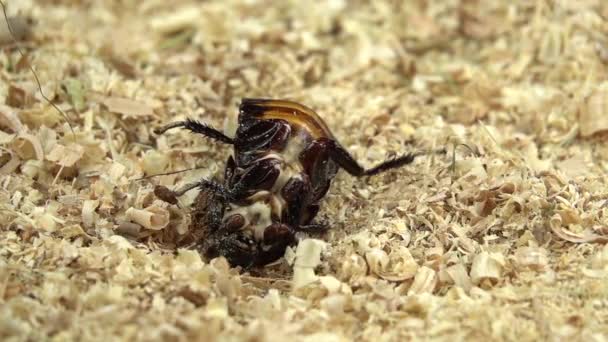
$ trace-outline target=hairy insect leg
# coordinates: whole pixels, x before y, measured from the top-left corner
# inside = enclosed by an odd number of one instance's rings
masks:
[[[219,141],[228,144],[234,144],[234,139],[229,137],[225,135],[221,132],[214,128],[206,124],[190,119],[186,119],[188,120],[177,122],[171,123],[161,127],[154,129],[154,133],[159,135],[164,133],[169,130],[175,128],[183,128],[195,133],[203,135],[211,139]]]
[[[411,163],[419,156],[431,154],[445,154],[446,150],[442,148],[442,149],[412,153],[407,154],[387,160],[371,168],[367,169],[361,166],[347,150],[335,141],[331,140],[328,143],[328,147],[331,159],[353,176],[369,176],[378,174],[388,170],[400,167]]]
[[[177,190],[171,190],[164,186],[156,186],[154,190],[154,194],[160,199],[168,203],[173,204],[177,204],[178,202],[177,198],[183,195],[187,192],[193,189],[198,188],[202,190],[209,190],[216,194],[217,194],[226,199],[232,199],[232,193],[222,185],[216,182],[208,180],[203,180],[187,184]]]

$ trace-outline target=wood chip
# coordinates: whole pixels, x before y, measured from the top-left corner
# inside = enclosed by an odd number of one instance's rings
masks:
[[[424,266],[419,269],[409,290],[408,291],[408,295],[411,295],[425,293],[432,293],[435,289],[438,279],[437,275],[435,271],[427,267]]]
[[[38,137],[28,133],[20,133],[11,143],[11,148],[21,159],[26,160],[33,159],[40,160],[44,160],[44,153],[41,141]]]
[[[147,229],[154,230],[160,230],[164,228],[169,224],[169,220],[170,214],[167,209],[154,205],[141,209],[131,208],[127,209],[125,213],[128,219],[134,222],[139,224],[143,227]]]
[[[10,18],[35,18],[20,31],[30,31],[18,46],[4,34],[0,98],[0,339],[10,341],[80,340],[327,341],[392,341],[461,340],[568,341],[605,339],[608,310],[608,196],[607,91],[608,1],[358,1],[330,0],[311,3],[303,1],[27,1],[5,1]],[[190,133],[153,134],[154,128],[190,117],[234,135],[238,127],[238,103],[242,97],[288,98],[313,108],[356,160],[368,168],[396,155],[446,148],[448,155],[423,156],[405,167],[362,179],[339,171],[313,222],[326,224],[331,228],[311,241],[303,231],[277,262],[263,267],[231,267],[223,256],[209,260],[201,253],[212,216],[221,214],[222,202],[207,193],[193,191],[177,198],[166,191],[203,178],[223,182],[224,167],[233,148]],[[73,133],[60,113],[43,98],[28,67],[35,68],[44,95],[70,116]],[[156,193],[176,204],[159,202]],[[203,169],[172,173],[202,165]],[[141,179],[160,172],[172,174]]]
[[[19,117],[14,109],[4,105],[0,105],[0,127],[4,127],[9,128],[11,132],[16,133],[23,131],[24,127],[19,118]]]
[[[21,17],[8,17],[8,22],[12,30],[13,34],[12,34],[7,25],[7,21],[3,15],[0,21],[0,45],[3,45],[13,43],[13,39],[20,41],[28,37],[30,33],[31,22],[27,18]]]
[[[489,280],[494,282],[498,281],[501,277],[505,262],[504,258],[501,254],[495,253],[490,253],[485,251],[475,256],[471,269],[471,279],[474,284],[478,285],[485,280]]]
[[[109,111],[127,116],[135,117],[140,116],[151,116],[155,114],[153,108],[141,102],[136,101],[131,99],[118,97],[108,97],[103,100],[103,104],[107,107]]]
[[[75,165],[84,155],[85,149],[81,145],[73,144],[66,146],[60,145],[62,144],[57,144],[53,149],[46,157],[47,160],[52,161],[62,166],[67,167],[71,167]]]
[[[325,247],[325,242],[314,239],[305,239],[299,243],[296,252],[296,257],[294,265],[294,270],[292,282],[294,290],[309,284],[317,280],[318,278],[314,271],[315,267],[320,263],[321,254]]]
[[[586,98],[580,109],[579,116],[580,134],[584,137],[588,137],[597,133],[608,131],[608,110],[608,82],[604,82],[596,89],[593,92],[590,96]]]

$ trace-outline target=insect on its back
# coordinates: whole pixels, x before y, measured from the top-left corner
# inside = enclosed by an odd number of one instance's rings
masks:
[[[204,216],[206,220],[193,220],[196,229],[206,229],[207,233],[200,245],[203,253],[210,257],[221,255],[227,258],[231,264],[245,266],[266,264],[280,258],[288,245],[295,243],[295,232],[316,232],[325,230],[326,224],[313,221],[319,209],[319,202],[328,191],[332,180],[340,167],[354,176],[368,176],[411,163],[415,157],[425,153],[409,154],[385,161],[370,169],[363,168],[337,141],[325,123],[313,110],[298,103],[283,100],[243,99],[239,107],[238,129],[234,138],[230,138],[213,128],[193,120],[173,123],[155,131],[159,135],[172,128],[181,127],[234,146],[234,155],[227,160],[223,184],[204,179],[176,191],[158,187],[156,192],[159,197],[173,204],[177,203],[176,197],[194,188],[203,190],[197,201],[215,201],[215,205],[206,207],[204,212],[194,210],[195,214]]]

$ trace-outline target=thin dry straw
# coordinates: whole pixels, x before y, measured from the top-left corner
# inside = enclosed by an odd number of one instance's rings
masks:
[[[14,32],[7,15],[6,7],[3,1],[0,0],[0,4],[2,7],[3,13],[9,32],[17,50],[21,56],[27,63],[28,66],[34,77],[38,87],[39,92],[44,99],[56,110],[61,114],[68,124],[73,136],[76,137],[68,115],[61,109],[50,100],[44,93],[42,88],[41,83],[33,67],[29,62],[25,56],[19,45],[18,41],[16,40]]]

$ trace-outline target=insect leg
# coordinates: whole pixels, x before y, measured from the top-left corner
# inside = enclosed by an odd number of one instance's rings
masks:
[[[185,185],[181,188],[177,190],[171,190],[163,186],[156,186],[154,190],[155,195],[160,199],[171,204],[178,204],[177,198],[183,195],[187,192],[195,188],[199,188],[202,190],[210,190],[214,193],[217,194],[226,199],[231,199],[232,195],[230,191],[220,184],[213,181],[203,179],[203,180],[196,182],[190,183]]]
[[[229,200],[239,200],[260,190],[271,190],[280,174],[280,170],[277,166],[280,164],[280,160],[271,158],[258,161],[237,176],[230,179],[227,183],[226,187],[230,196]]]
[[[179,127],[186,129],[194,133],[201,134],[209,138],[228,144],[234,144],[234,139],[229,137],[225,135],[221,132],[214,128],[206,124],[190,119],[186,119],[188,120],[177,122],[171,123],[159,128],[154,129],[154,133],[159,135],[164,133],[168,130]]]
[[[441,149],[430,151],[426,151],[414,153],[410,153],[387,160],[371,168],[367,169],[361,166],[347,150],[338,143],[332,140],[328,140],[328,147],[331,158],[341,167],[345,169],[348,173],[354,176],[369,176],[378,174],[391,169],[396,168],[412,163],[416,157],[434,153],[446,153],[446,149]]]

